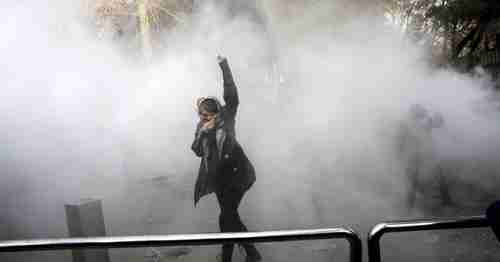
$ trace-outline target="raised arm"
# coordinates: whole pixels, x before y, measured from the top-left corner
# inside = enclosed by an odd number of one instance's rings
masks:
[[[220,67],[222,71],[223,77],[223,85],[224,91],[223,96],[225,103],[227,112],[228,112],[234,116],[236,115],[238,104],[239,106],[239,99],[237,90],[227,59],[222,57],[218,57]]]

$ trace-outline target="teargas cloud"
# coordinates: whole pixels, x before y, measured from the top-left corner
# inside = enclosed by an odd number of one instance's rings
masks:
[[[479,66],[465,72],[436,62],[425,36],[414,42],[385,10],[382,1],[321,0],[317,1],[282,0],[264,1],[128,1],[52,0],[48,1],[6,1],[0,4],[0,89],[0,139],[2,146],[0,157],[0,236],[1,240],[62,237],[70,236],[64,206],[92,199],[101,201],[107,236],[219,232],[219,208],[215,194],[208,195],[193,206],[194,187],[201,161],[190,151],[198,121],[197,98],[213,96],[223,103],[223,80],[216,58],[220,54],[228,59],[238,91],[239,103],[235,124],[237,139],[255,168],[256,181],[241,201],[238,211],[249,231],[335,227],[341,225],[352,226],[364,235],[376,222],[421,217],[448,217],[483,214],[488,204],[498,196],[500,131],[498,94],[490,71]],[[458,247],[426,245],[459,236],[422,233],[400,248],[402,237],[389,239],[383,244],[398,249],[387,259],[411,261],[439,261],[438,257],[463,248],[472,257],[483,252],[480,241],[465,237]],[[289,261],[347,259],[347,246],[328,241],[256,244],[265,261]],[[163,248],[116,249],[110,251],[110,261],[149,261],[156,256],[216,260],[219,250],[211,245],[181,249]],[[71,261],[71,253],[58,252],[0,254],[1,261]],[[236,247],[232,261],[241,261],[243,252]]]

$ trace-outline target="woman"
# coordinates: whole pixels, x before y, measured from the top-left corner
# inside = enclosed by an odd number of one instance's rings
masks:
[[[221,232],[242,232],[247,230],[238,213],[238,207],[243,196],[256,180],[254,168],[235,137],[235,119],[239,102],[237,90],[226,58],[218,56],[218,62],[223,74],[223,83],[224,91],[223,96],[225,103],[223,107],[215,97],[203,97],[197,100],[198,113],[200,120],[196,130],[192,149],[197,156],[202,158],[196,183],[194,199],[196,205],[200,198],[208,194],[215,192],[220,208],[219,224]],[[246,262],[261,261],[261,256],[253,244],[242,244],[247,254]],[[222,262],[230,262],[235,244],[224,244],[222,248]]]

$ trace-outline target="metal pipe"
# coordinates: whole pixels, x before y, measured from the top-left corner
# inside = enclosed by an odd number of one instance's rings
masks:
[[[335,239],[340,238],[349,240],[350,246],[350,262],[362,262],[362,243],[358,234],[350,228],[330,228],[328,229],[296,230],[257,232],[221,233],[196,234],[174,235],[138,236],[108,237],[72,238],[30,240],[24,240],[6,241],[0,242],[0,253],[5,252],[19,252],[24,251],[47,250],[75,249],[86,248],[120,248],[141,247],[164,246],[205,245],[212,245],[226,243],[267,242],[294,241],[305,240],[330,239]]]
[[[475,216],[471,217],[467,217],[446,219],[438,219],[434,220],[430,219],[426,220],[418,220],[398,221],[379,223],[373,227],[368,236],[368,252],[369,262],[381,262],[380,239],[384,234],[394,232],[402,232],[419,231],[432,230],[455,229],[465,228],[488,227],[489,224],[484,216]]]

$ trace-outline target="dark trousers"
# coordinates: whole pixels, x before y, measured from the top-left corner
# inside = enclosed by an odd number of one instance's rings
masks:
[[[246,227],[241,220],[238,212],[238,208],[241,201],[245,192],[245,191],[233,188],[228,187],[216,190],[216,195],[220,208],[219,224],[221,232],[244,232],[248,231]],[[234,244],[224,244],[222,247],[222,262],[230,262],[231,260],[234,247]],[[260,256],[257,250],[253,244],[242,244],[247,256]]]

